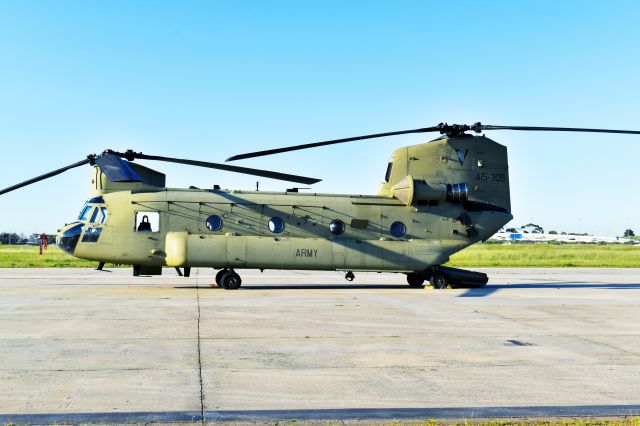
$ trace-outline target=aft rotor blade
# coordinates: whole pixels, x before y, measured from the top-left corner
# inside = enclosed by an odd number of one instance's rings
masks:
[[[132,159],[130,158],[162,161],[215,169],[251,175],[287,181],[310,185],[321,181],[321,179],[307,177],[271,171],[244,167],[234,166],[216,163],[192,160],[142,154],[142,153],[129,152],[125,153],[118,153],[125,158]]]
[[[0,190],[0,195],[7,193],[12,191],[29,185],[49,178],[57,175],[74,168],[91,163],[93,159],[87,158],[87,159],[80,161],[50,172],[17,184],[4,189]]]
[[[556,127],[523,126],[510,126],[488,125],[481,125],[481,130],[508,130],[531,131],[548,131],[571,132],[580,132],[603,133],[626,134],[640,134],[640,131],[636,130],[601,129],[585,128]]]
[[[291,146],[260,151],[236,155],[230,157],[225,161],[231,161],[275,154],[324,146],[361,140],[416,133],[423,133],[439,131],[442,129],[439,125],[431,127],[408,130],[390,132],[366,135],[339,139],[325,141]]]

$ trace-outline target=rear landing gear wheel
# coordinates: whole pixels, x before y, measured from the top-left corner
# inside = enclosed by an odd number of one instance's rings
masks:
[[[221,279],[224,274],[225,273],[229,271],[228,269],[224,268],[217,272],[216,276],[215,277],[215,282],[218,287],[222,287],[221,280]],[[213,288],[213,285],[212,286]]]
[[[220,279],[220,286],[226,290],[234,290],[238,289],[241,285],[242,281],[240,277],[236,272],[232,270],[228,270],[223,274]]]
[[[445,289],[448,287],[448,283],[446,277],[441,273],[436,273],[431,277],[430,282],[430,284],[436,289]]]
[[[418,288],[423,286],[425,280],[423,276],[414,273],[410,273],[408,274],[407,275],[407,281],[409,285],[409,286],[413,287]]]

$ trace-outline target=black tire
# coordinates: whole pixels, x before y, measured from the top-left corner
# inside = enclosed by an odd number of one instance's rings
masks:
[[[409,286],[418,288],[419,287],[423,287],[425,279],[423,276],[413,273],[409,273],[411,274],[407,274],[407,281],[409,285]]]
[[[215,277],[215,282],[218,287],[222,287],[221,283],[221,279],[224,273],[228,272],[228,269],[224,268],[217,272],[216,276]]]
[[[221,286],[226,290],[235,290],[240,288],[242,281],[239,275],[235,271],[229,270],[224,273],[221,278],[220,281]]]
[[[447,278],[444,274],[440,273],[435,273],[432,277],[431,276],[430,283],[434,289],[445,289],[447,288],[449,284]]]

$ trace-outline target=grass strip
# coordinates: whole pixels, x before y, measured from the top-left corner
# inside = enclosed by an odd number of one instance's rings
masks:
[[[539,244],[514,244],[510,245],[494,244],[476,244],[452,256],[447,266],[466,268],[491,267],[640,267],[640,246],[619,245]],[[51,246],[43,255],[39,255],[39,248],[35,246],[28,246],[0,245],[0,268],[14,268],[78,267],[96,267],[96,262],[75,258],[65,253],[56,246]]]
[[[640,246],[634,246],[613,244],[609,245],[553,244],[476,244],[452,256],[448,266],[459,267],[622,267],[640,267]]]

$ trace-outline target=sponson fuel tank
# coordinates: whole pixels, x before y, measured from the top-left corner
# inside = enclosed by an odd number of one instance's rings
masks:
[[[191,234],[184,232],[169,232],[166,238],[166,262],[167,266],[182,267],[186,266],[224,268],[222,267],[269,269],[290,268],[306,270],[323,270],[396,271],[400,272],[425,269],[429,266],[446,262],[448,257],[441,241],[426,241],[418,243],[407,241],[353,240],[343,240],[339,241],[317,238],[279,238],[252,236]]]

